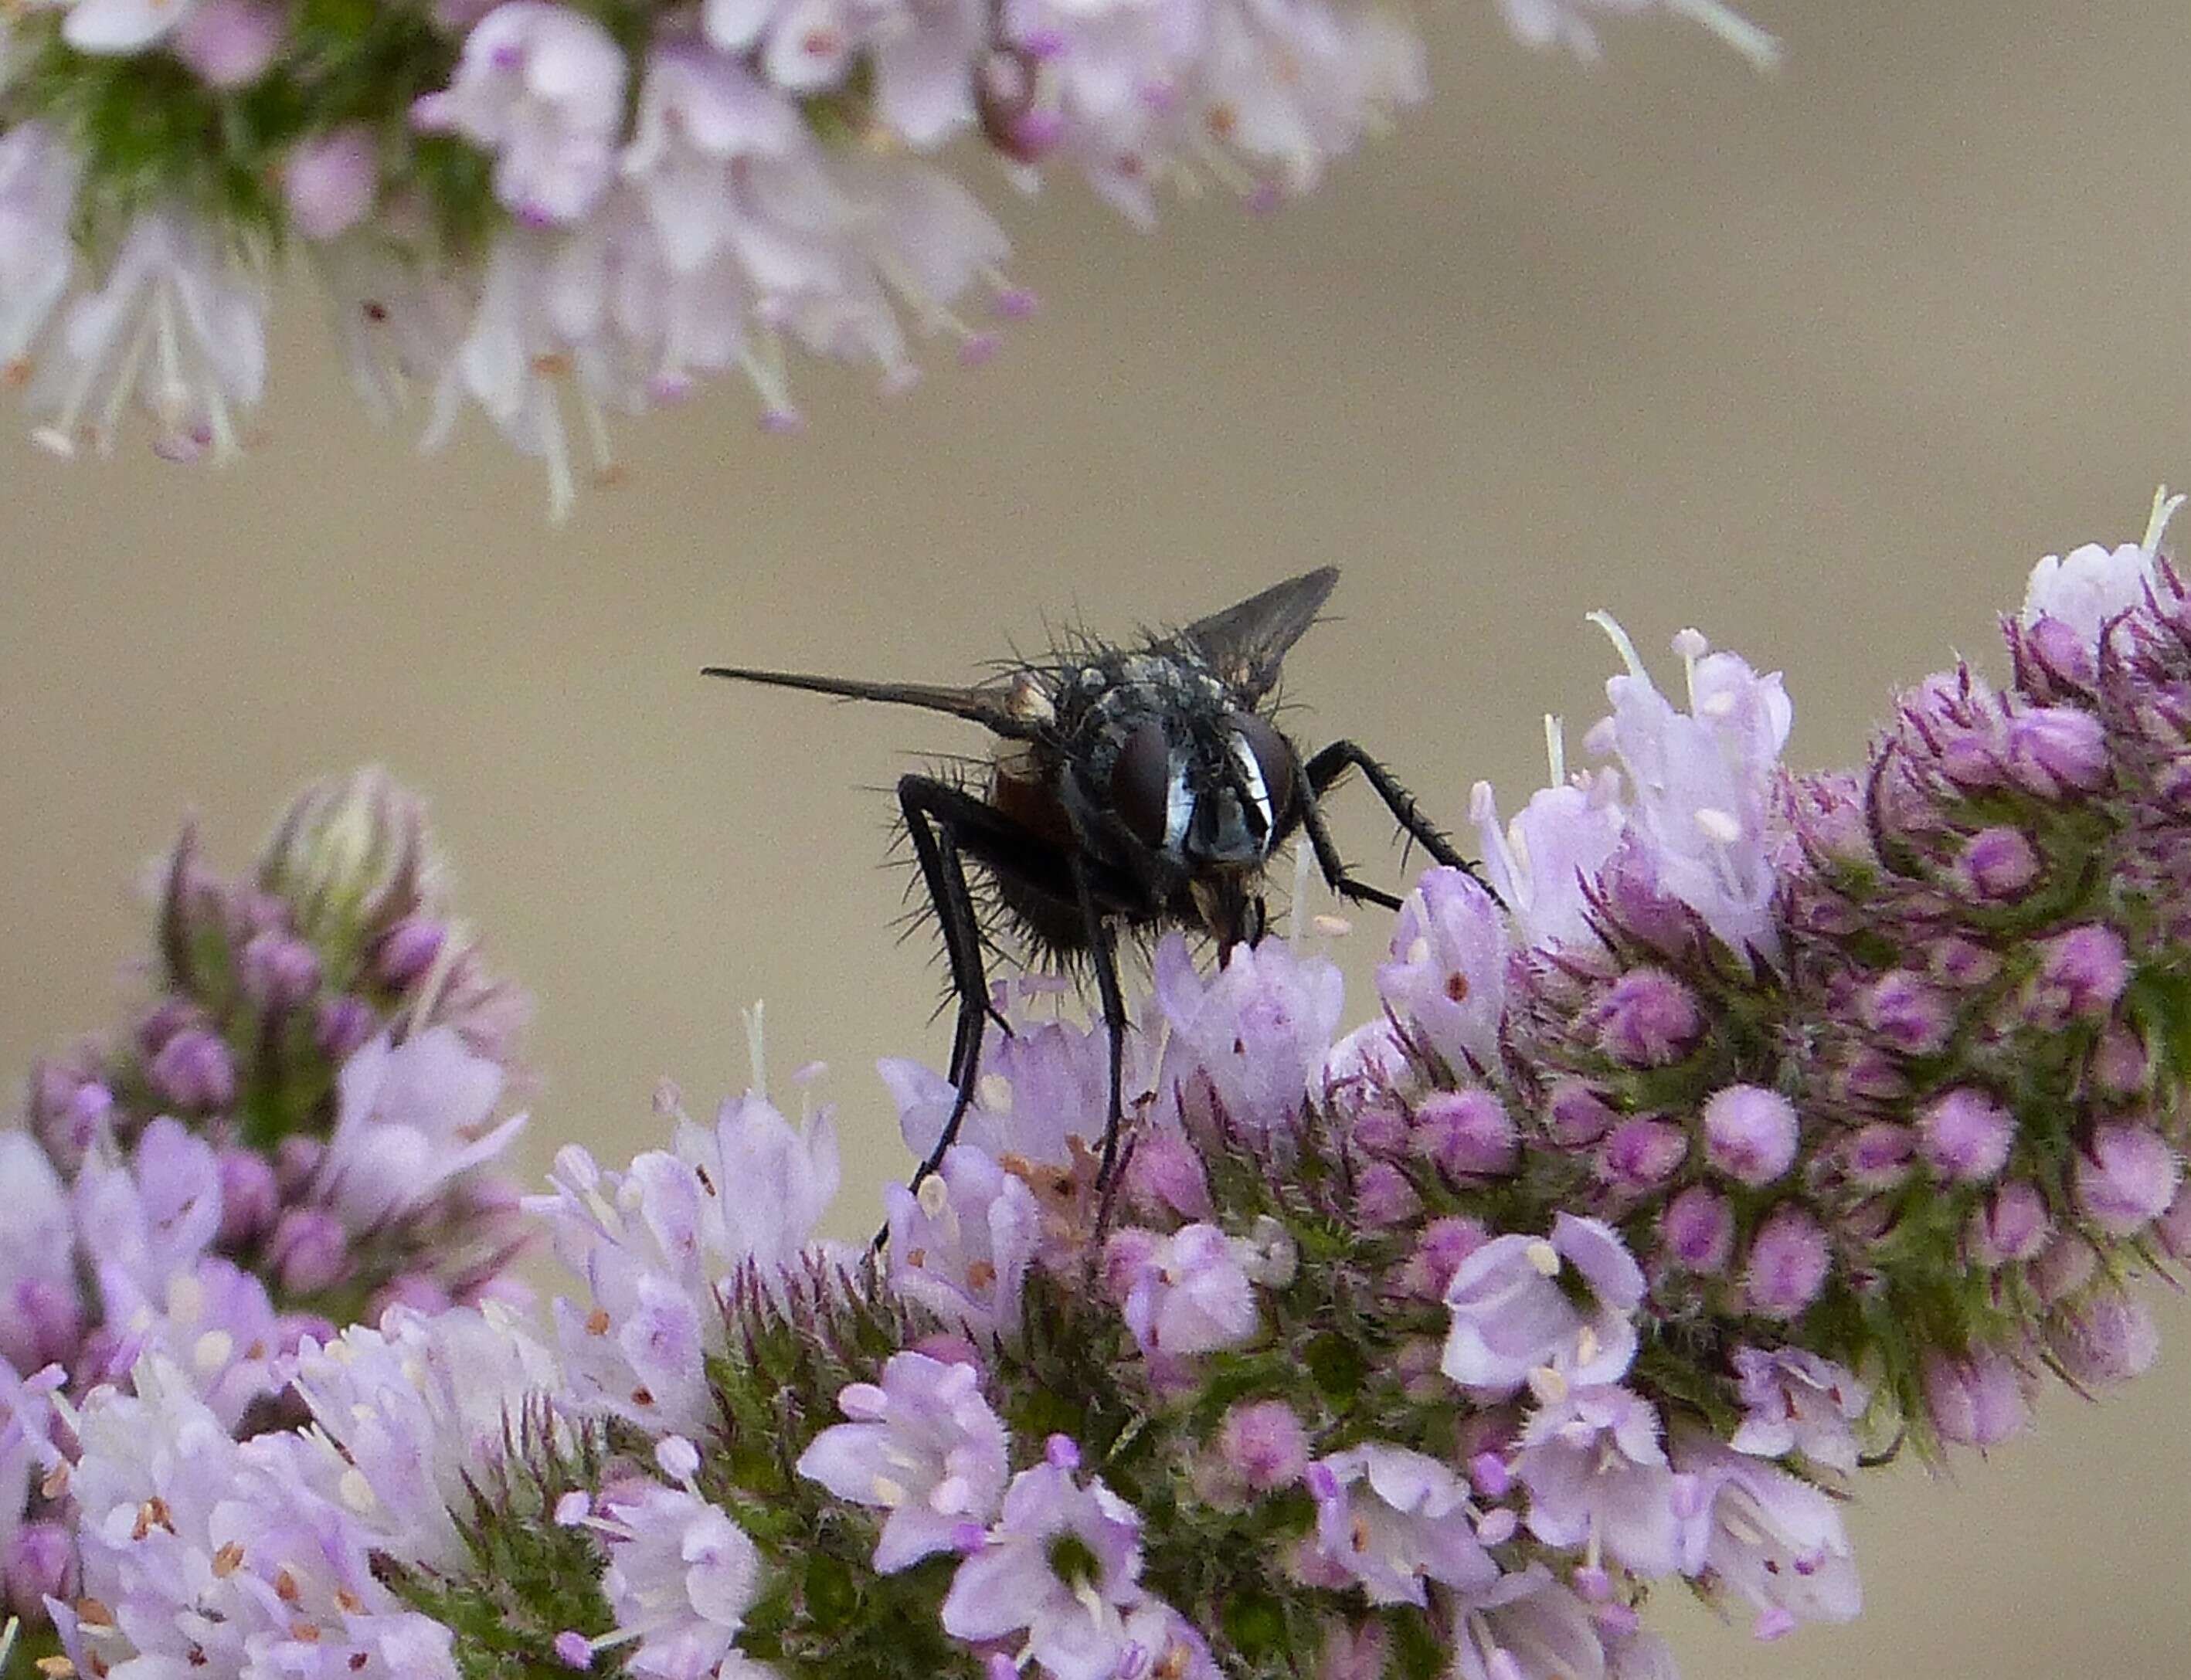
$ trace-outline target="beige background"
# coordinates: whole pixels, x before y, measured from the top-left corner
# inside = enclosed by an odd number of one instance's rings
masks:
[[[881,868],[888,782],[921,751],[967,745],[956,726],[702,684],[709,657],[950,679],[1075,610],[1096,627],[1191,616],[1315,562],[1344,563],[1340,622],[1317,630],[1290,668],[1311,733],[1354,732],[1457,820],[1476,776],[1517,796],[1541,780],[1540,712],[1589,720],[1610,656],[1580,615],[1610,606],[1653,654],[1686,622],[1790,675],[1801,763],[1849,763],[1890,693],[1961,647],[1997,664],[1992,621],[2044,549],[2137,535],[2157,477],[2191,478],[2183,372],[2191,363],[2191,208],[2180,162],[2190,41],[2181,3],[1757,3],[1793,55],[1767,81],[1679,23],[1617,26],[1596,69],[1514,48],[1482,0],[1429,8],[1435,102],[1308,201],[1267,221],[1205,201],[1141,239],[1068,185],[1006,213],[1044,313],[978,375],[948,365],[894,408],[842,377],[802,376],[813,433],[792,446],[756,437],[742,393],[623,430],[633,480],[551,531],[536,476],[475,429],[426,462],[352,405],[303,290],[284,298],[266,446],[236,473],[179,472],[142,455],[66,468],[7,438],[0,630],[0,1067],[112,1014],[117,967],[142,934],[126,885],[185,805],[236,862],[290,786],[316,772],[380,758],[432,794],[469,912],[539,996],[540,1092],[526,1171],[567,1138],[618,1153],[652,1142],[648,1094],[665,1070],[699,1098],[744,1077],[738,1007],[765,994],[777,1069],[825,1058],[851,1152],[844,1229],[859,1229],[898,1155],[874,1057],[943,1047],[924,952],[888,937],[903,877]],[[1764,1649],[1688,1614],[1677,1619],[1690,1675],[2171,1677],[2191,1672],[2190,1314],[2171,1297],[2161,1369],[2098,1410],[2057,1394],[2040,1434],[1940,1485],[1895,1472],[1853,1516],[1872,1604],[1863,1622]],[[1382,824],[1350,807],[1350,848],[1391,874]]]

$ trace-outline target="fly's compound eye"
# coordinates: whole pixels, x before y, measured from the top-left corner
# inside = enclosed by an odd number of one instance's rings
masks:
[[[1130,833],[1152,850],[1159,850],[1175,841],[1185,825],[1176,780],[1172,774],[1170,746],[1161,724],[1152,720],[1136,729],[1119,752],[1112,770],[1109,795],[1112,809]]]
[[[1268,722],[1253,714],[1240,714],[1232,720],[1232,752],[1251,802],[1261,820],[1266,844],[1293,803],[1295,792],[1296,759],[1292,747]]]

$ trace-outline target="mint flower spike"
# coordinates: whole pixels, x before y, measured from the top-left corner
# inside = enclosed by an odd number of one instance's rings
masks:
[[[1257,208],[1314,188],[1329,165],[1426,94],[1422,50],[1408,25],[1379,0],[1036,0],[1000,8],[961,0],[763,0],[590,7],[538,0],[284,7],[266,0],[43,0],[0,21],[0,372],[26,388],[35,438],[60,456],[111,450],[134,409],[150,418],[152,446],[169,460],[228,462],[251,442],[266,378],[267,316],[276,266],[299,246],[331,294],[340,353],[376,415],[423,398],[431,446],[474,408],[546,472],[551,516],[567,514],[583,480],[620,477],[609,417],[676,406],[702,381],[728,375],[751,386],[761,431],[798,433],[794,352],[870,368],[885,394],[918,382],[917,337],[974,366],[996,355],[1000,328],[1032,313],[1034,298],[1007,277],[1008,240],[945,158],[973,139],[1022,186],[1069,173],[1136,224],[1154,224],[1158,186],[1217,184]],[[1518,37],[1596,51],[1591,13],[1652,9],[1652,0],[1500,0]],[[1773,45],[1716,0],[1660,0],[1763,65]]]
[[[213,873],[191,828],[147,873],[151,928],[142,993],[117,1030],[38,1066],[27,1084],[21,1127],[0,1135],[0,1601],[26,1618],[23,1649],[49,1660],[65,1631],[101,1661],[112,1631],[88,1615],[61,1626],[44,1605],[75,1602],[85,1569],[83,1488],[60,1453],[96,1390],[132,1382],[194,1441],[209,1430],[231,1444],[293,1414],[306,1348],[399,1303],[438,1312],[520,1292],[509,1269],[530,1240],[500,1161],[521,1119],[499,1113],[513,1074],[508,1045],[525,1007],[452,922],[419,804],[374,770],[308,788],[282,817],[256,867],[232,879]]]
[[[97,1674],[136,1659],[215,1679],[599,1671],[748,1680],[1673,1680],[1671,1655],[1645,1625],[1653,1591],[1692,1589],[1769,1642],[1862,1607],[1846,1498],[1869,1463],[2008,1440],[2047,1372],[2092,1393],[2149,1368],[2159,1337],[2132,1284],[2191,1255],[2183,1095],[2191,946],[2181,866],[2191,803],[2191,591],[2164,555],[2165,495],[2143,542],[2043,561],[2007,633],[2006,681],[1958,667],[1912,690],[1856,775],[1792,775],[1778,761],[1793,717],[1782,683],[1683,630],[1664,688],[1623,634],[1607,713],[1504,831],[1488,789],[1477,802],[1511,915],[1459,871],[1426,874],[1395,920],[1375,1017],[1346,1034],[1337,971],[1311,939],[1268,940],[1209,976],[1167,945],[1135,1011],[1130,1148],[1107,1198],[1094,1183],[1102,1030],[1042,1017],[1029,986],[999,990],[1010,1019],[961,1141],[918,1193],[894,1185],[885,1255],[815,1239],[839,1177],[828,1112],[788,1114],[769,1097],[754,1014],[754,1085],[703,1125],[661,1093],[668,1145],[615,1168],[566,1148],[535,1215],[572,1280],[541,1331],[498,1298],[293,1337],[248,1326],[292,1275],[363,1246],[349,1226],[272,1243],[276,1278],[208,1251],[292,1194],[197,1126],[255,1087],[259,1070],[203,1000],[225,974],[253,1010],[302,1010],[312,972],[291,952],[227,934],[236,906],[184,847],[162,876],[171,964],[196,990],[136,1036],[131,1078],[88,1055],[41,1076],[29,1149],[0,1149],[0,1179],[40,1227],[93,1218],[108,1240],[86,1286],[0,1231],[0,1585],[47,1608],[32,1648]],[[355,845],[397,806],[322,797],[284,831],[272,879],[329,883],[381,861],[326,905],[373,905],[370,939],[336,915],[308,945],[322,986],[362,960],[413,979],[445,964],[447,918],[398,891],[405,847]],[[434,1121],[482,1090],[439,1039],[405,1149],[494,1135]],[[896,1063],[885,1081],[916,1150],[936,1124],[935,1081]],[[387,1084],[394,1056],[455,1020],[350,1055],[352,1082]],[[304,1210],[337,1224],[356,1206],[339,1196]]]

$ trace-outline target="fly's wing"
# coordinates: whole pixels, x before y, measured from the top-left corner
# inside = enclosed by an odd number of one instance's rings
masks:
[[[1249,703],[1259,701],[1276,685],[1283,656],[1315,620],[1339,579],[1338,568],[1327,566],[1295,576],[1184,627],[1169,639],[1201,653],[1215,673]]]
[[[754,684],[794,689],[843,698],[908,706],[955,716],[982,724],[999,735],[1022,739],[1032,735],[1037,718],[1028,712],[1025,701],[1015,703],[1016,690],[1010,687],[970,686],[966,687],[885,682],[740,667],[704,667],[703,674]]]

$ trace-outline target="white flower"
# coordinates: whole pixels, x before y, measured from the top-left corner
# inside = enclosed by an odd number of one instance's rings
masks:
[[[424,128],[457,130],[497,153],[494,187],[497,196],[521,218],[534,224],[573,222],[598,203],[613,176],[615,144],[623,123],[626,64],[623,52],[601,25],[583,14],[539,0],[508,0],[481,20],[468,36],[451,87],[420,99],[413,108],[413,121]]]
[[[373,230],[367,229],[312,247],[310,254],[329,294],[334,332],[353,385],[375,419],[384,420],[406,405],[413,385],[435,380],[450,365],[469,310],[469,304],[455,276],[406,255]]]
[[[265,321],[268,299],[264,276],[219,249],[205,228],[175,207],[141,214],[129,227],[102,287],[71,305],[31,395],[31,408],[54,417],[33,435],[56,453],[72,454],[82,436],[107,450],[124,406],[134,394],[160,424],[156,447],[172,459],[193,459],[208,451],[224,459],[237,451],[236,410],[256,404],[262,394],[265,366]]]
[[[68,230],[82,170],[82,160],[43,123],[31,121],[0,134],[0,371],[28,371],[24,359],[67,287],[73,265],[73,246]]]
[[[69,8],[62,26],[62,37],[71,46],[92,54],[134,54],[162,39],[188,16],[196,0],[62,0]]]
[[[2046,616],[2061,621],[2084,643],[2096,648],[2104,623],[2144,604],[2148,587],[2153,582],[2154,563],[2169,522],[2186,499],[2183,496],[2169,497],[2165,485],[2157,492],[2147,533],[2139,544],[2121,544],[2111,550],[2097,542],[2079,546],[2065,556],[2046,555],[2035,565],[2030,576],[2020,621],[2028,627]]]

